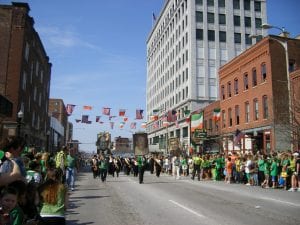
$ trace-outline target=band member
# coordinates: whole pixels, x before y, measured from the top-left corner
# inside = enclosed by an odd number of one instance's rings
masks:
[[[118,178],[119,176],[119,174],[121,170],[122,165],[121,161],[119,157],[115,158],[114,157],[113,161],[115,169],[115,171]]]
[[[124,160],[125,173],[126,175],[130,175],[131,168],[131,164],[130,159],[126,157]]]
[[[98,159],[97,155],[94,155],[91,161],[91,171],[92,169],[94,180],[98,175]]]

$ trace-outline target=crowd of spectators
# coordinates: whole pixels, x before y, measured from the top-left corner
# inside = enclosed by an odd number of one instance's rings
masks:
[[[61,225],[66,225],[65,216],[68,200],[68,190],[75,190],[71,177],[67,172],[69,168],[74,167],[77,160],[76,156],[71,154],[71,149],[64,147],[60,153],[55,155],[47,153],[35,152],[35,148],[29,148],[25,150],[26,143],[24,139],[20,137],[6,138],[0,145],[0,221],[0,225],[46,225],[50,224]]]

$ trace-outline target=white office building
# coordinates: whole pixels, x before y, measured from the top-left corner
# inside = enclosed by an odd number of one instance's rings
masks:
[[[147,40],[147,95],[146,99],[147,109],[147,131],[150,145],[160,145],[160,149],[164,149],[167,154],[170,150],[170,139],[178,138],[179,148],[185,150],[190,148],[190,125],[185,118],[185,112],[198,110],[210,103],[219,99],[218,72],[219,67],[238,55],[252,45],[252,40],[248,35],[265,35],[264,30],[260,29],[261,24],[266,23],[266,0],[166,0],[159,15],[153,15],[154,24]],[[177,122],[164,123],[164,115],[170,111],[177,116]],[[158,115],[158,120],[153,120],[153,114]]]

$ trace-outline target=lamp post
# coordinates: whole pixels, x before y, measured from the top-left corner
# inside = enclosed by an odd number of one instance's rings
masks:
[[[289,64],[288,45],[288,36],[289,32],[286,31],[284,27],[280,28],[282,27],[275,26],[268,24],[262,24],[261,27],[263,29],[272,29],[272,28],[280,30],[282,33],[284,38],[283,41],[276,38],[272,38],[271,36],[271,39],[276,41],[282,45],[284,49],[285,53],[286,67],[287,85],[288,91],[288,100],[289,120],[289,124],[288,126],[290,130],[290,134],[291,150],[293,150],[293,140],[292,117],[292,108],[291,89],[290,79],[289,70]]]
[[[21,126],[23,117],[24,117],[24,114],[21,109],[17,114],[17,136],[20,137]]]

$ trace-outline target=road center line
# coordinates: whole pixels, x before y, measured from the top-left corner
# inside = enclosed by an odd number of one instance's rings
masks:
[[[205,216],[196,212],[195,211],[184,206],[180,204],[179,203],[172,200],[169,200],[170,202],[188,211],[188,212],[192,213],[197,216],[200,217],[204,218]]]
[[[292,205],[298,207],[300,207],[300,204],[293,203],[291,202],[283,201],[276,199],[264,197],[260,198],[262,199],[272,201],[273,201],[285,204]]]

